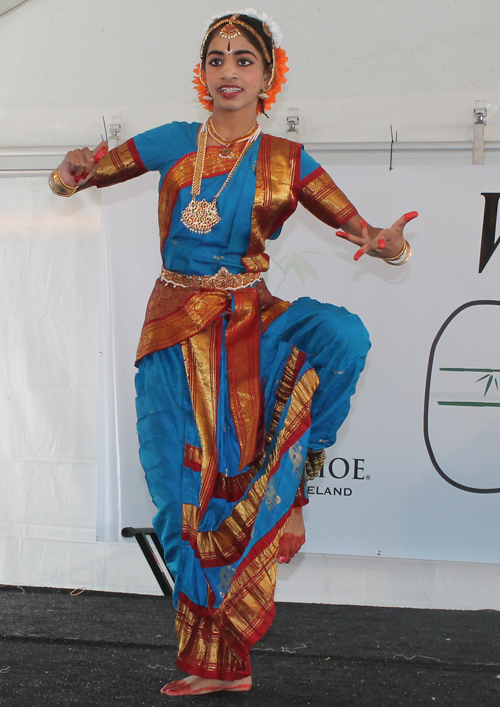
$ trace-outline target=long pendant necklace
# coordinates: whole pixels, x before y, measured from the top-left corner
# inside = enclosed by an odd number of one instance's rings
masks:
[[[243,142],[253,135],[254,131],[258,128],[257,124],[253,125],[246,134],[240,137],[241,138],[231,139],[223,138],[216,130],[213,124],[212,118],[210,117],[207,122],[207,128],[209,133],[212,138],[223,146],[219,152],[219,157],[226,159],[235,158],[236,156],[232,149],[233,145]]]
[[[258,137],[261,131],[260,126],[256,126],[253,133],[249,136],[243,149],[228,175],[224,183],[210,203],[204,199],[197,201],[197,197],[200,196],[208,137],[207,120],[201,127],[198,137],[197,154],[194,169],[190,203],[182,212],[181,221],[190,231],[201,234],[208,234],[221,220],[217,210],[217,199],[229,182],[238,166],[249,148]]]

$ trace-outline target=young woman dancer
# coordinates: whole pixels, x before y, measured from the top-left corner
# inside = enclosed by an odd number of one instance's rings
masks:
[[[286,58],[277,24],[251,9],[212,20],[203,40],[195,81],[202,104],[212,112],[205,124],[171,123],[140,135],[104,155],[106,145],[69,152],[49,181],[54,192],[65,197],[91,185],[103,188],[156,169],[160,172],[159,219],[163,267],[148,304],[137,356],[137,407],[140,454],[150,492],[158,510],[153,522],[175,582],[176,627],[179,641],[178,666],[190,676],[167,684],[161,691],[169,695],[202,694],[219,690],[242,691],[251,689],[250,647],[265,634],[273,619],[276,561],[288,562],[305,540],[301,508],[306,502],[305,479],[320,472],[326,447],[334,443],[369,348],[368,336],[359,318],[343,309],[302,297],[291,304],[270,295],[260,275],[269,268],[264,241],[277,236],[299,200],[306,208],[356,246],[355,260],[365,253],[396,265],[405,263],[412,253],[402,234],[405,225],[416,213],[405,215],[385,231],[368,225],[321,167],[295,143],[262,133],[255,116],[269,108],[285,79]]]

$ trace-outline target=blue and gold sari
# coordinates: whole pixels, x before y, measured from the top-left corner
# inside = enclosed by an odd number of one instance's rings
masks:
[[[136,386],[140,455],[150,492],[158,510],[153,522],[175,582],[176,625],[179,641],[178,667],[200,677],[233,680],[250,674],[249,650],[273,622],[278,543],[293,507],[307,503],[304,468],[308,450],[319,450],[334,443],[369,348],[368,334],[358,318],[341,308],[304,298],[290,304],[272,296],[257,275],[269,269],[264,242],[279,235],[284,222],[300,202],[326,223],[338,228],[357,212],[320,166],[294,143],[264,134],[251,146],[216,203],[222,220],[206,235],[192,233],[181,223],[181,212],[190,203],[198,124],[173,123],[142,134],[111,151],[101,162],[92,183],[101,188],[155,169],[160,172],[159,223],[164,276],[158,279],[149,302],[138,348]],[[220,158],[218,148],[208,148],[200,198],[212,201],[235,161]],[[252,273],[257,274],[251,284],[225,288],[224,277],[235,276],[235,282],[252,281]]]

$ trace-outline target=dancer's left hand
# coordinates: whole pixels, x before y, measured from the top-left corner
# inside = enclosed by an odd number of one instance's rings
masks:
[[[393,224],[390,228],[384,229],[375,228],[366,223],[366,221],[358,216],[352,218],[344,225],[345,231],[337,231],[335,234],[359,246],[359,250],[355,254],[353,259],[357,261],[365,253],[373,257],[385,258],[389,257],[393,257],[400,253],[404,245],[404,238],[403,231],[407,223],[418,216],[418,212],[414,211],[405,214]]]

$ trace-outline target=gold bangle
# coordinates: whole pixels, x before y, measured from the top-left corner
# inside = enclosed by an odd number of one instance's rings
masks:
[[[383,258],[385,262],[391,265],[395,266],[399,266],[405,264],[410,258],[412,254],[412,250],[410,245],[405,239],[403,248],[401,252],[396,256],[389,258]]]
[[[59,172],[59,168],[56,168],[51,174],[49,178],[49,185],[53,193],[59,196],[66,197],[72,196],[78,189],[78,186],[71,187],[64,182],[61,177]]]
[[[406,251],[407,245],[407,241],[404,239],[403,247],[398,255],[392,257],[382,258],[387,262],[398,260],[403,257]]]

